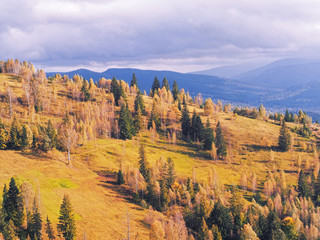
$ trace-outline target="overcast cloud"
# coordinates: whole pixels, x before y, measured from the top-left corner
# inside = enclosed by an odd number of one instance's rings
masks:
[[[320,48],[320,1],[316,0],[189,0],[45,0],[1,0],[0,5],[1,12],[0,19],[0,47],[1,59],[14,58],[34,62],[37,67],[44,67],[46,71],[55,70],[66,70],[81,66],[96,70],[104,70],[110,67],[136,67],[152,69],[166,69],[186,72],[219,66],[254,61],[270,61],[282,58],[293,57],[317,58]]]

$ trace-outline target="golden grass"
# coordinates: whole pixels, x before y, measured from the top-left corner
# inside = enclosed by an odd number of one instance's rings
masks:
[[[138,137],[134,139],[125,141],[114,139],[98,139],[88,142],[85,146],[75,149],[72,153],[72,166],[66,166],[66,154],[55,150],[43,155],[28,152],[6,151],[0,151],[0,187],[9,182],[10,177],[15,176],[20,184],[25,181],[30,182],[35,191],[40,188],[43,216],[48,215],[55,225],[58,220],[59,209],[64,193],[69,195],[76,214],[79,240],[84,229],[89,239],[122,239],[126,231],[125,226],[125,217],[127,210],[134,215],[132,227],[143,239],[147,238],[148,228],[142,221],[146,211],[136,205],[129,202],[124,194],[120,193],[121,189],[96,173],[100,171],[117,171],[121,163],[138,167]],[[312,153],[302,152],[296,145],[293,152],[279,152],[273,147],[277,145],[279,126],[273,123],[260,120],[254,120],[239,116],[235,117],[232,113],[217,113],[217,117],[209,117],[210,123],[215,127],[217,118],[221,122],[231,147],[232,157],[232,164],[227,164],[223,161],[214,162],[209,156],[208,152],[200,151],[194,146],[178,141],[176,146],[169,146],[163,136],[161,136],[152,141],[150,132],[144,131],[141,135],[139,141],[145,143],[146,155],[152,167],[161,156],[166,160],[169,156],[174,162],[178,178],[192,177],[192,168],[197,172],[196,180],[205,184],[208,180],[209,169],[214,167],[218,174],[220,183],[228,185],[239,185],[241,176],[244,172],[248,177],[255,172],[257,176],[260,189],[268,173],[274,169],[286,171],[287,183],[293,184],[297,183],[298,168],[292,164],[300,153],[302,160],[308,159],[312,162],[314,158]],[[11,85],[17,96],[22,96],[21,84],[16,77],[6,74],[0,74],[0,91],[5,91],[5,84]],[[57,101],[52,104],[55,108],[66,100],[64,86],[56,84],[58,92]],[[40,122],[46,121],[50,118],[61,119],[61,116],[45,115],[36,115]],[[143,97],[150,110],[152,102],[151,98]],[[272,147],[264,147],[261,139],[266,139]],[[274,150],[274,162],[270,162],[270,149]],[[22,113],[27,110],[18,106],[17,110]],[[195,109],[198,113],[203,114],[203,109]],[[208,117],[203,117],[204,124]],[[193,107],[188,110],[192,113]],[[303,142],[308,140],[300,138]],[[30,121],[29,117],[24,121]]]

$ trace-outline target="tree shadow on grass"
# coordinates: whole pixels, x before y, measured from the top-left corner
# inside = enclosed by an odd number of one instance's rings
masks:
[[[192,151],[186,151],[171,149],[166,148],[159,146],[148,144],[147,146],[151,148],[155,148],[161,150],[165,150],[171,152],[178,153],[183,155],[187,155],[191,158],[202,158],[207,160],[211,160],[210,155],[207,153],[203,151],[196,149],[198,148],[193,148]],[[189,148],[191,148],[190,145]]]
[[[33,152],[35,151],[30,152],[18,151],[20,152],[16,152],[20,155],[24,157],[26,157],[33,160],[43,161],[42,159],[50,160],[51,158],[47,156],[42,153],[38,152]]]
[[[135,200],[133,198],[134,192],[129,189],[126,185],[118,185],[117,182],[117,173],[113,172],[109,170],[101,170],[95,172],[98,174],[100,183],[98,185],[106,188],[109,189],[118,194],[118,195],[113,197],[115,197],[121,199],[129,203],[137,204]],[[137,206],[135,210],[142,210],[141,208]]]
[[[248,144],[246,145],[245,145],[249,151],[254,151],[254,152],[263,150],[268,151],[272,151],[270,150],[280,152],[279,148],[276,146],[272,146],[268,147],[260,145],[254,144]]]

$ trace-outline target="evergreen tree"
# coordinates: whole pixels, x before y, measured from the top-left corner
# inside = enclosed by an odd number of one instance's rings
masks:
[[[28,226],[28,233],[29,235],[32,240],[41,239],[42,220],[37,202],[35,201],[37,201],[36,197],[35,197],[33,205],[33,211],[29,219]]]
[[[182,111],[181,124],[182,134],[185,140],[187,140],[189,136],[191,127],[190,117],[189,115],[189,111],[188,111],[186,103],[184,103],[184,106]]]
[[[198,238],[196,239],[201,240],[207,240],[209,237],[208,233],[209,231],[208,227],[204,218],[202,218],[201,223],[200,230],[198,236]]]
[[[132,117],[127,104],[126,105],[122,104],[119,116],[119,123],[118,121],[120,132],[120,139],[126,140],[127,139],[131,139],[134,134],[134,129]]]
[[[50,149],[55,148],[57,145],[57,133],[55,128],[52,123],[50,119],[49,120],[47,124],[46,133],[48,137],[50,140]]]
[[[168,189],[166,184],[164,180],[160,181],[160,199],[161,205],[160,207],[162,211],[165,211],[167,209],[169,202]]]
[[[145,107],[142,95],[140,91],[139,90],[135,98],[134,105],[134,109],[136,113],[138,110],[139,108],[141,112],[143,115],[145,112]]]
[[[64,195],[63,201],[60,207],[59,223],[58,223],[57,227],[59,231],[66,240],[71,240],[75,239],[76,235],[76,228],[74,216],[72,208],[71,203],[68,196],[66,195]]]
[[[8,191],[5,185],[3,193],[2,212],[4,213],[5,217],[4,221],[9,224],[9,221],[12,221],[14,225],[18,230],[18,232],[21,228],[23,223],[24,218],[23,205],[23,201],[21,195],[21,193],[15,182],[14,178],[11,178],[10,185],[9,183],[9,187]]]
[[[202,141],[204,129],[203,126],[202,121],[199,115],[197,115],[194,109],[193,115],[191,121],[190,135],[194,142],[198,141],[196,140]]]
[[[114,98],[115,102],[115,103],[118,107],[118,102],[121,96],[120,86],[119,86],[118,82],[115,77],[113,77],[111,83],[110,92],[113,93]]]
[[[139,90],[138,83],[137,81],[138,81],[136,76],[135,73],[133,73],[131,83],[130,82],[130,87],[136,86],[137,90],[138,88]]]
[[[165,76],[162,82],[162,89],[164,86],[166,90],[169,91],[170,89],[170,87],[168,81],[166,77]]]
[[[314,199],[319,207],[320,203],[320,174],[318,174],[317,178],[314,185]]]
[[[230,200],[230,212],[232,213],[234,222],[233,225],[235,235],[236,233],[239,237],[240,234],[240,231],[243,226],[245,220],[244,209],[244,205],[245,205],[243,197],[239,191],[240,190],[236,187],[233,187],[231,191],[232,192],[232,196]]]
[[[259,216],[258,220],[256,224],[256,232],[260,240],[268,240],[267,231],[268,225],[266,217],[262,214],[259,214]]]
[[[22,129],[21,138],[21,148],[23,149],[28,148],[29,144],[28,139],[28,135],[26,125],[24,125]]]
[[[212,144],[214,141],[213,129],[211,128],[210,124],[209,119],[207,119],[206,126],[204,132],[204,139],[203,148],[206,150],[212,150]]]
[[[192,182],[190,178],[188,178],[187,181],[187,191],[189,192],[191,199],[193,199],[195,195],[193,186]]]
[[[141,111],[139,107],[135,114],[134,119],[134,127],[135,131],[133,132],[138,133],[143,127],[143,121]]]
[[[144,146],[142,143],[139,150],[139,170],[142,175],[143,176],[146,183],[149,183],[151,179],[150,174],[150,169],[149,164],[146,157],[145,153]]]
[[[46,233],[49,240],[51,240],[55,239],[54,231],[50,220],[49,219],[47,215],[46,224]]]
[[[275,212],[274,211],[270,211],[268,216],[267,219],[267,220],[266,239],[279,240],[285,240],[286,238],[285,234],[284,233],[281,229],[281,223],[279,218]]]
[[[287,108],[286,110],[284,120],[286,122],[290,122],[290,114]]]
[[[221,203],[220,198],[216,204],[215,204],[214,208],[211,213],[208,220],[208,224],[209,226],[216,225],[220,231],[223,239],[230,239],[231,231],[233,226],[232,221],[232,219],[229,210]]]
[[[124,184],[125,183],[123,174],[120,168],[117,174],[117,184],[120,185]]]
[[[307,178],[302,170],[301,170],[299,174],[298,184],[298,188],[299,196],[305,197],[307,198],[311,196],[311,190],[309,184],[307,180]]]
[[[174,81],[172,89],[172,94],[175,101],[178,99],[179,93],[178,85],[176,81]]]
[[[174,163],[172,159],[170,158],[168,158],[167,161],[167,171],[164,172],[164,176],[166,184],[168,189],[174,184],[175,180],[176,172],[175,173]]]
[[[216,128],[216,132],[215,145],[217,149],[217,156],[223,159],[227,154],[226,144],[225,141],[220,122],[219,121]]]
[[[82,98],[84,101],[89,101],[91,97],[89,90],[89,85],[87,80],[83,79],[83,83],[81,88],[81,92]]]
[[[156,92],[157,92],[160,87],[160,83],[157,77],[156,76],[153,82],[151,90],[152,92],[152,98]]]
[[[7,147],[8,137],[8,133],[4,124],[3,124],[1,120],[0,121],[0,150],[6,149]]]
[[[18,121],[16,118],[14,118],[11,125],[10,131],[8,144],[8,148],[13,149],[20,149],[21,145],[20,128]]]
[[[278,146],[280,150],[284,151],[288,151],[290,149],[291,143],[291,136],[289,131],[287,127],[286,126],[285,122],[284,122],[281,127],[279,133]]]

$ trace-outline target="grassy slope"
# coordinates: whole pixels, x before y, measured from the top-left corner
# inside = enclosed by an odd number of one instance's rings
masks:
[[[118,171],[120,161],[126,164],[138,166],[138,147],[137,139],[124,141],[113,139],[99,139],[89,142],[86,146],[76,149],[72,155],[73,163],[72,167],[65,165],[66,157],[63,153],[55,151],[44,156],[26,152],[0,151],[0,184],[8,183],[11,176],[16,176],[22,182],[26,180],[33,184],[35,190],[40,186],[44,217],[47,213],[55,224],[57,221],[60,204],[65,193],[69,194],[76,213],[79,238],[85,228],[89,239],[119,239],[125,235],[125,217],[127,210],[134,215],[133,226],[134,231],[139,233],[141,237],[147,237],[149,227],[141,222],[146,212],[126,199],[124,189],[116,186],[108,179],[99,176],[97,172],[104,170]],[[208,153],[199,152],[195,147],[190,147],[179,141],[176,147],[168,146],[162,136],[152,141],[148,132],[143,133],[140,141],[145,141],[147,156],[152,166],[159,157],[170,157],[174,160],[178,177],[192,177],[192,167],[196,169],[198,182],[207,182],[209,169],[213,166],[218,172],[220,183],[229,185],[234,184],[239,185],[242,173],[256,173],[260,187],[265,179],[268,171],[273,169],[273,165],[287,173],[287,181],[296,185],[298,168],[291,163],[298,157],[298,152],[274,152],[276,163],[269,163],[270,149],[261,147],[261,138],[266,137],[272,145],[276,145],[279,131],[279,126],[268,122],[240,117],[232,117],[232,114],[219,113],[218,117],[222,124],[227,130],[233,150],[233,164],[226,164],[220,161],[216,163],[208,158]],[[12,76],[0,74],[0,87],[4,88],[4,82],[8,82],[14,89],[17,96],[22,95],[21,86]],[[302,159],[313,159],[312,153],[301,152]],[[211,123],[216,125],[216,121],[212,118]],[[59,100],[63,100],[63,96],[59,96]],[[294,150],[299,151],[297,145]],[[198,113],[203,111],[197,108]]]

